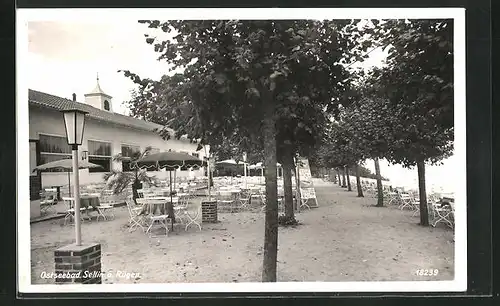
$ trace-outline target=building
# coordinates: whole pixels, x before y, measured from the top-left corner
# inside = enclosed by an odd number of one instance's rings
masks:
[[[113,112],[112,97],[102,90],[97,78],[97,84],[94,90],[85,95],[85,103],[77,102],[77,98],[74,93],[72,99],[68,99],[29,89],[30,184],[30,198],[37,198],[41,188],[52,186],[63,186],[68,185],[68,173],[61,170],[56,170],[49,172],[33,172],[34,167],[48,162],[71,157],[71,148],[67,143],[63,117],[59,110],[75,107],[88,112],[85,125],[83,142],[79,149],[79,156],[92,163],[99,164],[102,168],[80,170],[80,181],[81,185],[103,182],[103,173],[113,169],[123,171],[129,169],[127,162],[120,163],[113,161],[112,157],[119,153],[127,157],[133,152],[151,146],[154,152],[169,151],[185,152],[203,159],[205,155],[205,150],[196,151],[198,145],[190,142],[187,138],[163,140],[154,130],[162,126],[150,122],[119,114]],[[177,177],[200,176],[204,175],[204,169],[192,170],[186,168],[176,172]],[[152,175],[161,179],[169,176],[167,171],[150,171]]]

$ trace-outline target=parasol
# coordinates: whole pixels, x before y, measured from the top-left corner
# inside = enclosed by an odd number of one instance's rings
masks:
[[[39,171],[58,169],[67,170],[71,170],[73,169],[72,160],[71,158],[67,159],[63,159],[43,164],[38,166],[34,168],[33,172],[38,170]],[[102,166],[95,164],[89,162],[85,160],[79,162],[79,169],[94,168],[102,168]],[[71,198],[70,177],[70,171],[68,171],[68,179],[69,195]]]
[[[175,221],[172,199],[172,172],[179,168],[184,167],[202,167],[203,163],[200,159],[186,153],[174,152],[159,152],[161,153],[150,154],[138,160],[131,166],[136,167],[143,169],[165,169],[169,171],[170,179],[169,186],[170,184],[170,204],[168,207],[168,214],[172,220],[172,231],[173,229],[173,224]]]

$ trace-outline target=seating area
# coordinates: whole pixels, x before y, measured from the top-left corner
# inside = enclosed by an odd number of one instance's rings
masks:
[[[445,225],[452,229],[453,229],[455,225],[454,216],[455,212],[454,201],[454,193],[440,193],[434,192],[427,194],[427,204],[429,215],[429,221],[431,226],[435,227],[441,224]],[[411,211],[413,217],[419,216],[420,210],[420,203],[418,190],[403,188],[405,187],[396,187],[388,186],[383,184],[384,205],[406,211]],[[361,179],[361,184],[364,196],[371,198],[377,198],[378,192],[376,182]],[[357,190],[357,185],[355,179],[350,181],[353,192]],[[326,181],[333,181],[329,176],[322,178]]]
[[[453,229],[454,227],[454,198],[449,196],[434,193],[427,195],[427,204],[429,215],[429,222],[434,227],[441,223],[446,225]],[[418,216],[420,212],[420,203],[418,191],[402,191],[400,188],[393,192],[388,192],[384,198],[388,206],[397,206],[398,209],[412,211],[412,216]]]
[[[116,204],[112,210],[116,218],[85,219],[82,223],[82,241],[100,241],[102,248],[102,266],[104,272],[121,270],[140,273],[141,279],[103,278],[103,283],[201,282],[206,281],[231,282],[260,281],[262,257],[262,232],[264,227],[265,187],[257,181],[248,180],[246,184],[237,178],[222,178],[215,177],[211,191],[212,201],[217,200],[218,222],[203,222],[201,202],[207,199],[207,190],[183,189],[178,188],[172,194],[175,222],[169,217],[167,208],[171,201],[169,187],[144,186],[139,191],[139,197],[135,203],[130,192],[125,199],[124,206]],[[302,188],[302,199],[309,207],[303,205],[295,217],[301,222],[298,228],[279,227],[281,240],[278,256],[281,281],[312,280],[344,281],[357,280],[380,280],[397,275],[397,280],[407,280],[413,278],[406,272],[421,263],[422,251],[440,271],[440,280],[453,278],[453,244],[444,242],[453,240],[453,232],[445,229],[446,220],[452,218],[443,211],[437,212],[433,224],[443,225],[439,230],[431,231],[423,227],[418,227],[408,220],[413,213],[408,206],[400,210],[398,199],[393,200],[389,209],[368,209],[364,203],[374,203],[370,197],[358,198],[354,192],[348,192],[332,184],[326,185],[314,180],[314,199],[310,199],[306,187]],[[53,249],[74,242],[74,227],[63,224],[63,219],[32,224],[33,239],[32,246],[32,278],[34,283],[43,283],[51,281],[37,277],[41,271],[53,269]],[[400,250],[399,256],[404,258],[397,267],[388,272],[384,267],[394,263],[394,250]],[[114,199],[105,200],[107,192],[100,192],[101,203],[109,202]],[[241,191],[239,197],[232,197],[231,189]],[[219,190],[229,199],[218,198]],[[277,203],[283,212],[283,200]],[[323,262],[311,259],[329,258]],[[369,260],[359,263],[357,258]],[[91,215],[99,215],[94,211],[89,211]],[[373,268],[360,270],[360,266]],[[320,207],[314,208],[317,199]],[[299,267],[308,268],[307,273]]]
[[[155,228],[160,228],[166,236],[174,225],[174,219],[176,225],[181,224],[186,232],[192,226],[196,226],[201,232],[201,223],[199,220],[201,216],[201,200],[196,194],[195,185],[187,185],[170,192],[170,188],[163,188],[159,187],[143,189],[138,190],[139,199],[138,197],[135,203],[130,195],[126,202],[128,207],[130,219],[129,222],[130,226],[129,231],[132,231],[139,227],[147,234],[151,237]],[[171,204],[173,207],[174,217],[169,216],[167,207]]]

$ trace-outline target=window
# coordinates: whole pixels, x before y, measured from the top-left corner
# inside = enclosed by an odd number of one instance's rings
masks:
[[[191,155],[195,157],[199,158],[199,153],[192,153]]]
[[[37,174],[37,172],[32,170],[37,166],[37,142],[29,140],[30,154],[30,176],[36,176]]]
[[[111,169],[111,161],[112,157],[111,150],[111,143],[107,142],[88,140],[88,158],[89,162],[100,165],[103,168],[89,168],[89,173],[102,172],[109,172]]]
[[[109,101],[105,100],[104,103],[104,109],[108,111],[110,110],[110,106]]]
[[[129,172],[133,170],[130,167],[130,160],[136,153],[140,153],[140,147],[138,146],[126,145],[122,145],[121,148],[121,155],[127,160],[122,161],[122,171],[125,172]]]
[[[44,164],[50,162],[65,159],[72,159],[71,151],[71,147],[67,143],[67,138],[60,136],[54,136],[39,134],[40,158],[40,164]],[[45,170],[48,172],[66,172],[70,170],[65,169],[53,169],[51,170]]]

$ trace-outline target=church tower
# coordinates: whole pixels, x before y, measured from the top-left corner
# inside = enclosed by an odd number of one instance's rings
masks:
[[[97,74],[97,82],[96,86],[93,91],[84,95],[85,97],[85,103],[96,108],[103,110],[112,112],[113,111],[112,107],[111,96],[103,92],[101,88],[99,82],[99,78]]]

